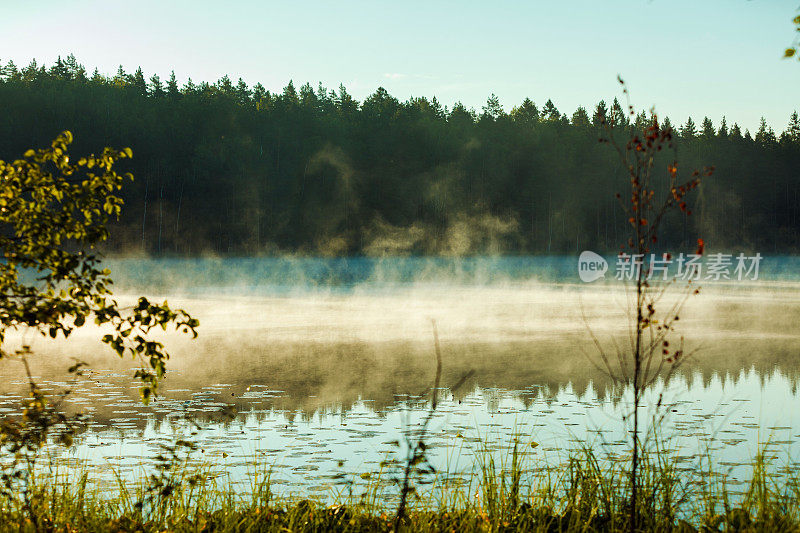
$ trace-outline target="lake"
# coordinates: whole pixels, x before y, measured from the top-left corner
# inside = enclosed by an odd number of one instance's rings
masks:
[[[51,449],[53,455],[70,466],[88,468],[100,479],[139,475],[150,466],[161,445],[183,437],[196,443],[195,459],[212,465],[214,472],[233,483],[246,482],[256,464],[273,466],[274,491],[322,496],[368,483],[387,459],[404,457],[404,435],[414,432],[427,414],[435,373],[434,320],[442,352],[441,403],[430,424],[430,459],[442,476],[468,476],[482,452],[503,454],[516,436],[533,466],[563,461],[569,450],[591,445],[610,461],[628,453],[627,430],[622,417],[630,412],[630,391],[616,385],[602,368],[592,333],[606,350],[627,342],[630,287],[609,277],[592,284],[578,279],[576,257],[504,257],[453,259],[337,259],[271,258],[179,260],[119,259],[109,261],[121,300],[142,293],[186,309],[200,320],[199,337],[193,342],[172,333],[161,336],[172,354],[161,397],[147,406],[140,404],[131,361],[121,361],[98,342],[101,332],[86,327],[67,340],[52,341],[20,334],[34,348],[33,369],[46,391],[71,390],[66,409],[90,413],[91,422],[70,450]],[[691,356],[667,384],[658,383],[647,397],[642,413],[655,422],[666,446],[675,449],[684,469],[694,469],[710,459],[733,480],[746,476],[745,466],[762,446],[787,465],[794,465],[800,439],[800,330],[800,259],[792,257],[764,257],[758,280],[703,280],[701,293],[688,299],[677,330]],[[26,387],[20,363],[0,360],[3,384],[0,411],[13,412]],[[76,356],[91,368],[77,379],[66,372]],[[683,293],[675,286],[664,301]],[[654,408],[663,391],[662,408]]]

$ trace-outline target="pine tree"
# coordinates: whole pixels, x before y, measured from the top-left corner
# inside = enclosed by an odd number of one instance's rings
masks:
[[[227,74],[220,78],[216,84],[216,88],[223,94],[229,96],[234,95],[234,90],[232,82]]]
[[[345,116],[352,116],[358,111],[359,107],[358,103],[347,91],[343,84],[340,84],[338,94],[335,95],[338,112]],[[290,80],[290,86],[293,92],[294,88]]]
[[[95,68],[92,75],[91,79],[91,83],[96,84],[103,84],[107,83],[107,79],[99,73],[99,69]]]
[[[190,76],[183,88],[182,93],[185,95],[191,95],[197,92],[198,90],[197,86],[193,83],[193,82]]]
[[[167,85],[167,96],[173,99],[177,98],[181,95],[178,86],[176,76],[174,70],[172,70]]]
[[[141,67],[138,67],[134,74],[130,78],[130,84],[136,92],[136,93],[141,95],[146,96],[148,92],[147,82],[146,81]]]
[[[554,104],[551,99],[548,99],[544,106],[543,106],[541,115],[544,120],[550,122],[557,122],[561,119],[561,114]]]
[[[294,108],[298,107],[300,103],[298,95],[292,80],[290,80],[286,87],[283,90],[280,100],[283,105],[288,108]]]
[[[253,88],[253,93],[252,100],[257,110],[261,110],[266,109],[269,101],[269,92],[265,90],[265,89],[261,83],[257,83]]]
[[[798,112],[794,111],[790,117],[789,123],[786,131],[787,131],[790,140],[794,142],[800,142],[800,121],[798,118]]]
[[[454,124],[463,126],[467,124],[472,124],[475,119],[474,113],[467,109],[461,101],[457,101],[454,105],[450,113],[447,118],[448,122]]]
[[[71,78],[74,79],[78,78],[81,70],[83,70],[85,76],[85,68],[79,64],[74,54],[70,53],[65,60],[64,63],[68,73]]]
[[[501,104],[498,97],[493,93],[487,98],[487,103],[483,106],[482,111],[481,119],[487,118],[490,120],[496,120],[505,114]]]
[[[609,121],[613,127],[620,127],[628,125],[629,121],[627,115],[623,109],[618,99],[615,97],[611,107]]]
[[[588,114],[583,106],[577,108],[572,117],[572,125],[581,128],[588,128],[591,124],[589,120]]]
[[[23,81],[30,82],[35,80],[38,76],[39,72],[38,65],[35,59],[32,59],[28,66],[22,69],[21,75]]]
[[[604,100],[601,100],[597,105],[594,112],[592,120],[593,125],[598,126],[602,125],[607,119],[608,109],[607,111],[607,106]]]
[[[122,65],[119,65],[118,69],[116,74],[112,80],[112,82],[115,86],[119,88],[127,86],[129,81],[128,76],[124,69]]]
[[[2,72],[0,77],[4,78],[5,81],[19,81],[20,77],[20,73],[18,69],[13,60],[9,60]]]
[[[730,134],[730,138],[736,140],[740,140],[743,138],[742,135],[741,130],[738,124],[736,123],[735,122],[731,129]]]
[[[691,139],[695,138],[697,134],[695,122],[693,120],[690,115],[685,125],[681,129],[680,134],[683,138],[687,139]]]
[[[237,82],[235,90],[235,94],[237,102],[241,105],[250,105],[251,101],[251,92],[246,82],[240,77]]]
[[[299,99],[302,107],[307,110],[315,112],[318,110],[318,100],[315,92],[310,83],[307,82],[301,86],[299,92]]]
[[[409,117],[414,117],[414,119],[418,119],[423,116],[428,116],[432,115],[430,103],[426,97],[412,97],[401,106]],[[374,115],[376,111],[375,109],[369,110],[367,107],[368,98],[362,105],[362,111],[365,111]]]
[[[715,134],[715,130],[712,122],[706,115],[703,120],[701,128],[701,136],[705,139],[709,139],[714,138]]]
[[[60,54],[56,61],[49,71],[50,75],[56,78],[61,79],[71,79],[70,73],[64,61],[62,60]]]
[[[434,115],[437,119],[441,119],[445,117],[446,113],[446,109],[443,108],[437,98],[434,96],[431,101],[431,109]]]
[[[756,134],[755,139],[756,142],[763,145],[770,144],[776,142],[775,134],[773,129],[767,125],[767,123],[764,117],[761,117],[760,122],[759,128]]]
[[[317,97],[318,101],[323,102],[327,100],[328,100],[328,89],[321,83],[323,82],[318,82],[317,91]]]
[[[156,98],[160,98],[166,95],[160,78],[157,74],[153,74],[150,78],[149,83],[149,95]]]
[[[219,92],[216,88],[216,86],[213,86],[206,81],[202,81],[196,88],[195,93],[202,96],[207,97],[215,96],[214,95]]]
[[[723,138],[727,138],[728,136],[728,129],[725,116],[723,116],[722,119],[718,133],[719,137]]]
[[[364,100],[361,107],[362,113],[371,118],[391,119],[396,115],[400,106],[398,100],[392,96],[382,87],[378,87],[374,93]],[[416,104],[417,109],[424,108],[430,108],[427,99],[415,99],[411,102],[412,106]]]
[[[84,66],[80,64],[78,64],[74,72],[73,79],[81,83],[85,83],[88,81],[87,74],[86,70]]]
[[[634,126],[637,131],[641,131],[645,129],[650,122],[647,117],[646,112],[642,111],[635,116]]]
[[[510,114],[511,119],[515,122],[526,125],[531,126],[537,123],[540,117],[538,108],[530,98],[525,98],[521,104],[513,108]]]

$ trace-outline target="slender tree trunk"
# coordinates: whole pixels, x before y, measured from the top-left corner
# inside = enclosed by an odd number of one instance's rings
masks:
[[[162,248],[162,236],[163,214],[163,182],[160,187],[159,194],[159,218],[158,241],[158,252],[161,256]]]
[[[144,202],[142,224],[142,249],[146,251],[146,238],[145,229],[146,223],[147,205],[147,201],[149,184],[149,180],[147,177],[145,180],[145,187]]]
[[[640,391],[642,384],[642,338],[644,321],[645,291],[643,244],[641,226],[637,225],[636,234],[638,255],[641,255],[641,263],[637,270],[636,288],[637,292],[637,309],[636,336],[633,355],[634,359],[633,386],[634,404],[632,440],[633,446],[631,477],[631,492],[630,531],[633,533],[637,531],[638,521],[638,485],[639,447],[638,443]],[[641,198],[641,192],[636,196]],[[631,258],[632,262],[636,258]],[[636,268],[635,263],[632,267]]]
[[[185,182],[185,175],[181,182],[181,187],[179,195],[179,200],[177,208],[176,216],[175,231],[175,252],[177,252],[178,243],[180,239],[179,236],[179,226],[181,210],[183,193]]]
[[[549,254],[551,252],[552,240],[552,229],[551,225],[552,221],[552,213],[551,206],[552,194],[550,194],[548,198],[548,241],[547,250]]]
[[[599,245],[601,238],[601,233],[600,226],[601,228],[600,219],[600,206],[598,203],[596,206],[596,240],[595,247],[599,249]]]

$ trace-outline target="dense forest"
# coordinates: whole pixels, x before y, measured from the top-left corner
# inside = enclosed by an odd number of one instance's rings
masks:
[[[279,94],[226,77],[214,82],[177,84],[174,74],[168,80],[120,69],[113,77],[89,72],[71,56],[48,67],[35,63],[19,69],[11,60],[0,67],[0,160],[16,159],[28,148],[44,145],[65,128],[74,132],[74,153],[98,151],[104,146],[131,147],[135,156],[126,166],[136,179],[122,192],[126,203],[121,220],[112,228],[111,252],[161,255],[298,253],[332,255],[527,253],[569,253],[586,248],[609,253],[626,240],[626,223],[614,194],[625,189],[625,174],[615,150],[599,141],[603,117],[622,142],[649,118],[643,113],[630,115],[616,99],[565,114],[548,99],[540,107],[528,98],[507,113],[493,94],[479,112],[457,103],[448,109],[433,98],[417,97],[401,102],[381,88],[359,103],[341,85],[336,91],[306,83],[297,89],[291,81]],[[763,121],[755,135],[723,120],[717,125],[707,118],[675,126],[677,158],[682,173],[714,164],[715,174],[702,184],[690,218],[667,220],[668,245],[674,249],[703,237],[710,249],[735,251],[796,252],[800,247],[800,122],[795,111],[785,132],[778,135]]]

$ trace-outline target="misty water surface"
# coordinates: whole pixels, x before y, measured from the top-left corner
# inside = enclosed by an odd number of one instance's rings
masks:
[[[195,455],[236,480],[245,480],[254,462],[276,466],[275,487],[301,485],[307,491],[324,491],[378,469],[381,461],[397,455],[396,442],[422,418],[435,373],[432,320],[437,322],[443,357],[442,385],[447,388],[472,371],[471,377],[454,393],[443,391],[445,400],[433,423],[433,455],[439,468],[454,473],[471,470],[479,447],[504,448],[515,434],[527,444],[532,462],[560,460],[568,449],[589,444],[612,458],[627,451],[622,415],[628,411],[627,397],[595,364],[599,360],[588,329],[607,347],[625,342],[629,324],[626,315],[628,294],[623,285],[609,281],[589,285],[578,282],[574,258],[512,258],[357,260],[290,259],[112,260],[118,293],[168,297],[171,304],[186,308],[201,320],[200,337],[194,342],[169,334],[164,339],[173,354],[162,397],[147,407],[140,405],[130,363],[116,358],[97,342],[99,331],[84,330],[67,341],[33,340],[34,370],[48,390],[72,389],[69,407],[91,413],[93,422],[72,451],[60,453],[75,465],[97,465],[99,475],[109,475],[108,465],[134,476],[157,454],[159,444],[187,437],[201,445]],[[800,401],[796,386],[800,367],[800,284],[797,258],[766,258],[758,282],[705,283],[700,295],[689,300],[678,329],[693,356],[665,389],[666,417],[659,427],[689,469],[710,452],[724,469],[748,461],[764,442],[790,462],[798,450]],[[26,389],[19,365],[6,360],[2,365],[4,389],[0,409],[11,412]],[[75,380],[65,372],[73,356],[87,362],[92,370]]]

